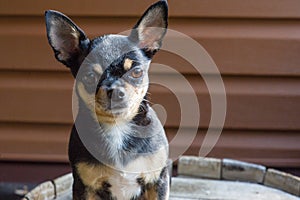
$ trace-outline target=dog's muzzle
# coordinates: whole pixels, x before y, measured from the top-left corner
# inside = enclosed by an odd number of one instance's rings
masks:
[[[100,88],[101,92],[105,94],[105,95],[101,95],[102,99],[105,96],[107,97],[97,102],[102,102],[102,105],[105,110],[109,110],[113,112],[115,111],[118,112],[123,112],[121,111],[128,107],[127,100],[128,99],[125,88],[122,86],[115,84],[111,85],[113,86],[101,86]]]

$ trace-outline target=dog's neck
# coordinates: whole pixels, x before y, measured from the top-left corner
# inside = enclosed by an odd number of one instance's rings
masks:
[[[87,108],[83,102],[79,103],[79,109],[78,114],[76,118],[75,125],[80,138],[88,140],[83,142],[84,144],[88,143],[92,149],[86,148],[93,152],[94,150],[93,157],[100,157],[106,160],[104,162],[114,166],[117,165],[119,166],[126,165],[127,162],[134,157],[138,157],[137,152],[131,152],[132,147],[139,144],[132,144],[133,138],[141,144],[146,143],[152,139],[145,136],[140,136],[144,133],[140,129],[146,128],[150,125],[152,120],[149,117],[149,107],[147,102],[143,101],[140,107],[137,115],[130,121],[123,121],[121,120],[111,124],[99,122],[93,115],[96,115],[88,108]],[[104,152],[103,156],[101,152]],[[97,156],[94,155],[95,152]],[[97,158],[95,159],[102,160]]]

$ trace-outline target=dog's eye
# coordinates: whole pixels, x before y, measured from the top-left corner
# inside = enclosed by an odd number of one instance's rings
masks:
[[[87,84],[95,84],[97,80],[95,73],[91,72],[87,74],[83,77],[83,81]]]
[[[133,78],[140,78],[143,74],[143,70],[140,68],[136,68],[132,70],[131,75]]]

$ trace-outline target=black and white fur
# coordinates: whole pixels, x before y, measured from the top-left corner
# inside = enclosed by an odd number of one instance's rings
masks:
[[[163,128],[156,115],[149,105],[146,97],[149,84],[148,71],[151,59],[161,46],[163,38],[166,32],[168,15],[168,6],[166,1],[159,1],[149,7],[134,27],[129,36],[115,35],[104,35],[91,40],[84,33],[71,19],[59,12],[50,10],[45,12],[47,34],[49,42],[55,54],[56,59],[68,67],[76,80],[75,85],[75,90],[79,100],[79,110],[71,134],[69,145],[69,158],[72,168],[74,180],[73,189],[73,200],[80,200],[162,200],[168,199],[169,187],[169,179],[167,170],[168,144]]]

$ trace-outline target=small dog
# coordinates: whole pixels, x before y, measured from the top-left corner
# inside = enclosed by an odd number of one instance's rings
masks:
[[[67,66],[76,80],[74,88],[78,97],[78,114],[71,132],[69,147],[69,158],[74,179],[73,188],[73,200],[163,200],[168,199],[169,191],[169,177],[167,168],[168,144],[163,128],[156,115],[149,105],[146,97],[149,84],[148,71],[151,59],[161,46],[168,23],[168,6],[166,1],[162,0],[149,7],[134,27],[129,36],[108,34],[89,40],[85,34],[71,19],[59,12],[50,10],[45,12],[46,27],[48,39],[57,60]]]

